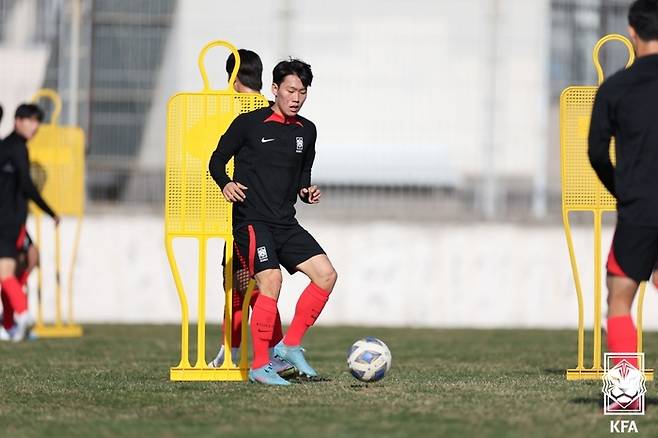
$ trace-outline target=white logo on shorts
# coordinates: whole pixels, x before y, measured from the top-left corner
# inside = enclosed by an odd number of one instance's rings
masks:
[[[296,153],[303,153],[304,145],[303,137],[296,137]]]
[[[258,257],[260,262],[264,262],[268,261],[268,257],[265,245],[257,248]]]

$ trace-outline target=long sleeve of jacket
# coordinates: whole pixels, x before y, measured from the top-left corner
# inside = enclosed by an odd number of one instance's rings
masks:
[[[244,133],[242,117],[238,116],[231,124],[227,130],[220,138],[216,149],[213,153],[209,162],[209,170],[212,177],[222,190],[231,180],[226,171],[226,166],[232,157],[238,153],[242,146],[244,141]]]
[[[53,218],[57,216],[55,213],[41,195],[34,184],[31,178],[29,166],[29,157],[25,148],[15,148],[12,155],[12,160],[18,174],[18,179],[21,190],[26,197],[36,203],[39,208]]]
[[[310,142],[308,146],[309,148],[307,152],[305,157],[300,180],[300,185],[298,191],[302,190],[301,189],[310,187],[312,183],[312,168],[314,163],[316,152],[315,146],[317,135],[316,131],[315,134]],[[308,196],[304,197],[299,197],[303,202],[308,203]]]
[[[614,123],[611,105],[604,88],[601,88],[597,94],[592,113],[588,141],[588,153],[590,162],[597,175],[603,184],[612,195],[616,197],[615,186],[614,168],[610,156],[610,142],[614,134]]]

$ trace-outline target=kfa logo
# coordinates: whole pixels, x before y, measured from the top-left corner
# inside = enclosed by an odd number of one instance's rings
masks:
[[[605,365],[603,378],[604,410],[604,415],[645,415],[645,397],[646,391],[644,369],[644,353],[605,353]]]
[[[304,142],[303,137],[296,137],[296,153],[303,153],[304,146]]]
[[[634,420],[611,420],[610,425],[610,433],[639,433],[637,426]]]
[[[268,261],[268,257],[265,245],[257,248],[257,252],[259,259],[260,262],[264,262]]]

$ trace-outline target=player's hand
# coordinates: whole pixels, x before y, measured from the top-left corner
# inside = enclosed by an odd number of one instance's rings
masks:
[[[246,198],[245,191],[249,188],[239,183],[233,182],[229,182],[224,188],[222,192],[225,198],[230,202],[243,202]]]
[[[315,204],[320,203],[321,191],[316,184],[311,186],[300,190],[300,197],[310,204]]]

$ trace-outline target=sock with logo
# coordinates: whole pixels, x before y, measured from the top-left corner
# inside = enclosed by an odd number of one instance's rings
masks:
[[[278,313],[276,300],[260,293],[255,304],[251,320],[251,330],[254,355],[252,365],[253,370],[259,368],[270,363],[269,350],[270,343],[273,337],[274,327],[276,320],[277,313]]]

